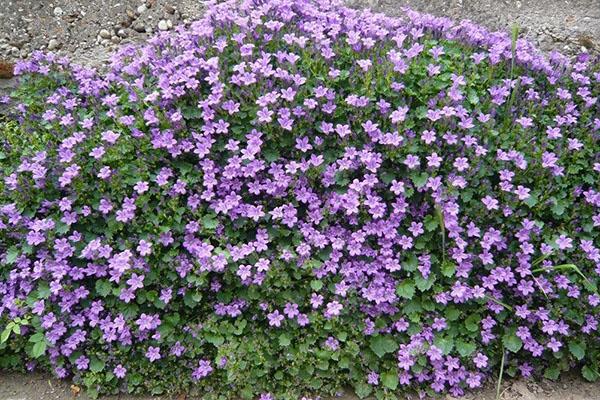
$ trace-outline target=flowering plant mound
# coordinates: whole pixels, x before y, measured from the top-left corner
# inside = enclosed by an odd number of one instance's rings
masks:
[[[539,374],[552,378],[576,366],[589,381],[599,378],[600,336],[598,329],[600,265],[600,65],[585,54],[571,62],[556,52],[546,57],[528,43],[466,23],[406,11],[401,19],[349,9],[335,2],[259,0],[214,4],[203,19],[173,33],[162,33],[141,47],[127,46],[114,55],[109,72],[101,74],[48,54],[39,54],[15,67],[22,83],[10,100],[13,121],[4,123],[0,152],[0,368],[46,369],[84,385],[92,394],[147,391],[158,394],[196,388],[207,398],[290,398],[330,393],[350,384],[359,396],[392,397],[401,390],[425,396],[447,391],[459,396],[501,370],[509,376]]]

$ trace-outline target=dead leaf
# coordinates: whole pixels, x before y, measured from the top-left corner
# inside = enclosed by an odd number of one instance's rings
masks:
[[[0,61],[0,79],[9,79],[13,77],[14,73],[14,64],[12,63]]]
[[[78,396],[81,391],[81,388],[79,386],[75,385],[71,385],[70,387],[71,391],[74,396]]]

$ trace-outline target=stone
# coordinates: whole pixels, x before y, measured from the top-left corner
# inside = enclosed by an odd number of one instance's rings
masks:
[[[144,24],[140,21],[138,21],[133,25],[133,29],[137,32],[140,33],[144,33],[146,32],[146,28]]]
[[[160,20],[158,24],[158,29],[162,31],[165,31],[169,29],[169,28],[168,24],[166,20]]]
[[[53,11],[54,16],[58,17],[62,16],[64,12],[63,12],[62,8],[58,7],[55,7]]]
[[[107,29],[101,29],[99,32],[99,36],[103,39],[110,39],[112,35],[111,34]]]
[[[48,44],[47,48],[51,51],[57,49],[60,45],[59,41],[56,39],[51,39]]]

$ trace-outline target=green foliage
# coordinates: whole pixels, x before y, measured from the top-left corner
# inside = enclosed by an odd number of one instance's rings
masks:
[[[432,377],[454,359],[470,373],[517,375],[525,363],[550,380],[575,364],[589,382],[599,379],[600,352],[597,330],[598,265],[579,248],[585,243],[600,244],[593,196],[600,182],[593,168],[598,158],[597,109],[585,106],[582,93],[600,97],[600,86],[569,74],[556,78],[573,99],[558,99],[548,77],[517,56],[526,53],[516,31],[496,51],[415,28],[406,32],[424,46],[420,57],[407,58],[408,46],[396,45],[399,36],[368,47],[369,40],[353,46],[331,30],[333,59],[324,59],[321,47],[301,46],[282,38],[298,26],[272,31],[264,24],[243,40],[256,41],[255,51],[270,52],[273,64],[285,49],[299,58],[285,67],[308,79],[297,88],[295,103],[280,98],[291,77],[264,79],[264,86],[242,87],[230,83],[235,69],[252,68],[231,36],[244,30],[239,25],[215,25],[205,37],[229,39],[222,52],[214,44],[198,49],[198,32],[179,43],[167,42],[127,56],[119,67],[141,74],[135,84],[129,73],[119,69],[99,92],[119,98],[116,110],[107,111],[97,94],[84,93],[86,76],[53,64],[48,74],[26,73],[11,101],[25,110],[0,123],[0,206],[13,205],[21,221],[14,224],[4,211],[0,215],[0,296],[0,328],[0,368],[18,369],[33,361],[42,369],[67,372],[93,396],[126,392],[161,394],[198,391],[207,400],[252,399],[267,392],[285,400],[313,394],[332,395],[350,384],[361,398],[390,399],[404,389],[433,394],[429,381],[418,387],[415,377]],[[96,124],[73,157],[83,172],[66,188],[57,183],[67,165],[58,153],[80,128],[40,118],[46,110],[67,108],[46,101],[55,94],[79,101],[73,113],[79,123],[90,117]],[[327,96],[313,96],[321,85],[337,93],[331,113],[315,112],[296,118],[293,132],[256,121],[261,96],[276,88],[280,108],[305,105],[304,99],[328,104]],[[199,106],[217,97],[207,70],[199,68],[189,88],[179,81],[179,72],[215,61],[225,87],[213,114]],[[264,218],[238,217],[242,210],[216,212],[228,195],[256,183],[239,201],[264,207]],[[36,182],[22,167],[40,152],[48,152],[48,173],[44,182]],[[39,246],[26,243],[31,224],[47,217],[55,223]],[[370,138],[362,124],[374,120],[383,134],[398,134],[402,144],[390,147]],[[167,166],[185,187],[185,195],[175,195],[172,184],[156,185],[158,174]],[[102,132],[119,132],[118,143],[107,147],[100,163],[88,155],[103,143]],[[339,138],[319,125],[320,120],[349,125],[354,135]],[[134,199],[136,218],[124,223],[113,216],[129,197]],[[128,250],[135,254],[117,280],[109,263]],[[246,158],[249,131],[261,128],[259,155]],[[301,223],[284,224],[272,209],[291,205]],[[94,238],[111,249],[108,255],[79,256]],[[251,266],[253,274],[266,259],[269,265],[255,282],[241,280],[242,266]],[[508,78],[515,79],[503,104],[495,104],[490,93],[506,84]],[[86,334],[83,343],[69,353],[60,346],[80,329]],[[558,154],[561,174],[540,165],[544,152]],[[305,154],[294,146],[306,132],[319,152]],[[492,120],[461,129],[462,114],[474,117],[490,114]],[[560,115],[563,141],[550,141],[546,132]],[[263,169],[237,180],[227,174],[255,163]],[[405,105],[411,109],[404,121],[390,123],[390,112]],[[74,223],[56,205],[65,197],[73,201]],[[74,255],[53,259],[64,238],[73,246]],[[536,127],[526,130],[513,122],[517,115],[531,115]],[[138,321],[148,315],[159,316],[159,325],[145,332]],[[157,147],[159,133],[172,136],[181,148]],[[227,133],[201,136],[220,120],[229,124]],[[393,49],[407,65],[401,74],[387,58]],[[212,371],[198,380],[193,375],[200,360],[208,362]],[[455,110],[436,122],[427,117],[432,108]],[[220,108],[225,98],[239,103],[239,112],[231,114]],[[366,107],[348,107],[350,93],[368,100]],[[434,149],[444,160],[440,167],[425,166]],[[463,155],[473,165],[459,172],[452,162]],[[481,200],[492,192],[501,206],[485,208]],[[520,201],[513,191],[518,186],[532,188],[529,197]],[[428,147],[420,136],[427,130],[436,131],[436,141]],[[152,242],[152,251],[143,257],[137,247],[142,239]],[[375,197],[385,205],[384,217],[373,217]],[[357,200],[356,212],[329,205]],[[378,60],[362,74],[355,64],[360,60]],[[99,210],[104,199],[110,199],[116,208],[103,215]],[[419,155],[419,167],[412,169],[405,164],[408,155]],[[97,178],[102,165],[112,168],[111,180]],[[579,151],[566,151],[569,138],[584,143]],[[541,356],[534,357],[526,333],[541,347]],[[162,246],[157,238],[170,232],[178,240]],[[505,189],[499,190],[505,172],[517,172]],[[135,273],[142,280],[132,296],[127,296]],[[211,143],[206,158],[198,157],[203,139]],[[148,348],[160,348],[161,359],[149,360]],[[574,239],[571,247],[556,244],[563,234]],[[152,128],[144,116],[149,109],[158,116]],[[75,314],[86,315],[80,326],[61,322],[75,320]],[[87,369],[75,367],[80,356],[90,360]],[[268,243],[258,243],[258,230],[268,232]],[[527,100],[529,88],[543,97],[538,101]],[[134,117],[129,127],[112,114]],[[116,376],[117,364],[128,367],[123,379]],[[148,191],[133,189],[141,181],[152,183]],[[510,52],[514,57],[495,59],[494,51]],[[276,310],[283,318],[278,325],[268,319]],[[389,113],[378,108],[379,99],[390,103]],[[185,95],[170,98],[173,83]],[[441,137],[461,131],[456,143]],[[123,318],[121,331],[106,327]],[[206,244],[208,257],[192,254]],[[322,156],[322,164],[311,165],[310,156]],[[400,382],[404,372],[412,378],[410,386]],[[178,123],[169,120],[177,110],[183,117]],[[145,64],[147,57],[160,57],[156,65]],[[14,173],[18,190],[7,189]],[[351,165],[376,154],[358,169]],[[336,302],[342,307],[338,313],[327,313]],[[303,323],[290,305],[299,305]],[[460,100],[448,99],[453,86]],[[464,186],[450,180],[459,177],[469,182]],[[270,35],[278,45],[260,42]],[[429,74],[431,65],[441,68],[438,74]],[[559,321],[562,330],[544,324]],[[194,207],[191,192],[201,198]],[[561,340],[555,352],[551,339]],[[442,189],[431,189],[438,178]],[[214,178],[217,188],[205,188]],[[312,195],[323,201],[314,207]]]

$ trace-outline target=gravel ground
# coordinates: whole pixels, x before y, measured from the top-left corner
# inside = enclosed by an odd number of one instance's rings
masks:
[[[120,44],[143,41],[159,30],[171,30],[175,25],[188,23],[201,15],[205,6],[197,0],[2,0],[0,10],[0,63],[25,58],[34,50],[50,50],[68,55],[78,63],[100,67]],[[367,7],[396,16],[404,5],[419,11],[460,19],[470,19],[493,29],[506,29],[515,24],[519,25],[523,35],[533,41],[543,50],[558,50],[572,55],[581,51],[600,52],[600,0],[346,0],[351,7]],[[0,371],[0,400],[49,400],[88,399],[85,395],[78,392],[78,387],[51,378],[43,374],[15,374]],[[518,380],[504,384],[503,400],[600,400],[600,384],[591,384],[574,377],[567,377],[557,382],[541,381],[535,382]],[[491,386],[467,396],[465,400],[491,400],[495,398],[495,389]],[[109,398],[113,400],[143,400],[149,398],[124,396]],[[11,86],[13,82],[0,78],[0,89]],[[355,399],[350,395],[344,395],[342,399]],[[167,398],[152,398],[162,400]]]
[[[90,65],[99,65],[108,58],[118,45],[127,43],[143,41],[158,30],[169,30],[179,24],[188,22],[201,15],[204,7],[201,1],[193,0],[176,1],[150,0],[60,0],[56,1],[38,0],[3,0],[0,12],[0,58],[9,61],[26,57],[34,50],[51,50],[68,55],[78,62]]]
[[[189,22],[202,14],[204,7],[200,0],[3,0],[0,10],[0,60],[9,61],[27,57],[34,49],[51,50],[68,55],[80,63],[97,66],[102,64],[119,44],[142,41],[159,30],[169,30],[179,24]],[[600,51],[600,0],[346,0],[353,7],[367,7],[393,15],[400,13],[400,7],[407,6],[416,10],[461,19],[470,19],[494,29],[505,29],[516,23],[520,26],[525,36],[533,40],[544,50],[556,49],[572,54],[585,50],[596,52]]]
[[[581,381],[578,377],[567,376],[556,382],[544,380],[538,381],[527,381],[521,380],[509,381],[502,385],[500,400],[600,400],[600,385]],[[26,375],[25,374],[5,373],[0,372],[0,400],[90,400],[79,387],[64,381],[58,381],[44,374],[35,373]],[[442,400],[496,400],[496,388],[491,381],[484,389],[470,393],[461,399],[457,399],[449,395],[437,399]],[[99,400],[200,400],[202,397],[187,397],[183,394],[171,397],[163,396],[154,397],[146,396],[132,396],[126,395],[103,397]],[[358,398],[350,393],[341,393],[340,396],[329,400],[358,400]],[[408,400],[417,400],[417,396],[401,398]]]
[[[600,0],[349,0],[348,3],[357,7],[367,7],[393,15],[401,14],[400,8],[405,6],[422,12],[459,19],[469,19],[489,28],[497,30],[506,30],[516,24],[520,27],[521,34],[535,43],[540,48],[546,51],[557,50],[571,55],[586,51],[598,54],[600,50]]]

